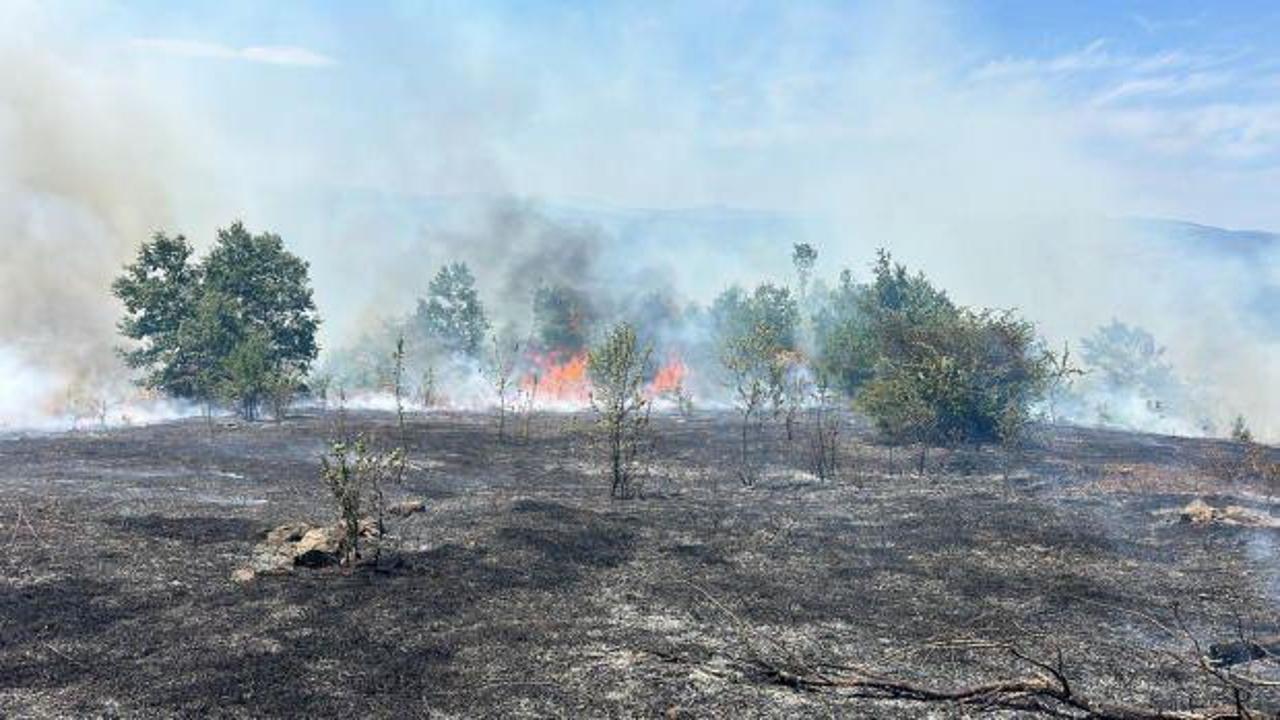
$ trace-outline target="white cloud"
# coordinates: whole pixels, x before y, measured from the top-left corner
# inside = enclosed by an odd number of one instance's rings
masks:
[[[253,46],[238,48],[216,43],[168,38],[137,38],[132,43],[135,47],[152,52],[182,57],[245,61],[277,65],[304,67],[324,67],[336,64],[335,60],[325,55],[304,48],[293,46]]]

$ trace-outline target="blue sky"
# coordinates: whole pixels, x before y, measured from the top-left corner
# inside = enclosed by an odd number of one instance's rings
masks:
[[[85,72],[118,77],[198,139],[188,143],[191,173],[251,187],[344,187],[409,194],[501,192],[642,206],[726,205],[784,210],[832,209],[854,195],[877,207],[899,200],[945,209],[953,187],[955,202],[993,210],[1002,203],[1054,210],[1166,216],[1228,226],[1280,229],[1280,54],[1273,39],[1280,30],[1280,6],[1266,2],[1037,2],[761,3],[720,1],[701,3],[454,2],[450,3],[237,2],[33,3],[16,11],[34,43]]]

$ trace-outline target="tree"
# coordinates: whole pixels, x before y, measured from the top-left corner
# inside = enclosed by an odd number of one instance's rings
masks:
[[[315,336],[319,322],[309,283],[307,263],[286,250],[280,237],[271,233],[251,235],[238,220],[228,228],[219,230],[214,247],[202,264],[202,292],[218,291],[230,298],[246,328],[260,331],[265,339],[270,363],[274,369],[294,371],[304,376],[318,352]]]
[[[796,243],[793,247],[792,260],[797,274],[798,284],[798,293],[802,306],[806,298],[809,283],[817,258],[817,252],[809,243]]]
[[[874,375],[877,347],[872,317],[868,310],[870,289],[854,281],[851,271],[843,270],[838,286],[828,292],[814,318],[815,364],[819,372],[830,378],[834,387],[849,397],[855,396],[860,388]]]
[[[730,288],[720,295],[713,304],[711,314],[719,348],[720,364],[726,372],[726,382],[733,391],[742,417],[740,479],[746,486],[754,483],[756,472],[752,461],[750,434],[753,429],[759,434],[761,427],[761,410],[770,405],[776,408],[783,407],[787,362],[795,348],[799,310],[788,289],[766,283],[759,286],[749,295],[737,287]]]
[[[589,350],[587,367],[592,389],[592,404],[609,452],[612,497],[622,499],[633,497],[638,489],[635,485],[637,462],[643,450],[644,436],[648,426],[650,402],[642,390],[649,370],[651,348],[639,346],[634,327],[627,323],[620,323],[612,328],[599,344]]]
[[[253,331],[232,349],[223,362],[222,397],[240,405],[240,413],[246,420],[256,419],[261,399],[268,394],[275,379],[270,355],[269,342],[264,333]]]
[[[199,298],[200,269],[191,264],[192,247],[182,235],[171,237],[159,231],[140,247],[136,258],[112,284],[112,292],[125,305],[126,315],[118,324],[121,334],[137,344],[120,353],[128,366],[145,371],[141,382],[146,387],[181,397],[192,397],[198,394],[196,384],[200,365],[189,356],[189,346],[181,340],[183,325],[194,315]]]
[[[490,326],[482,304],[475,289],[475,280],[466,263],[454,263],[442,267],[429,284],[428,297],[425,301],[420,298],[414,317],[414,326],[426,337],[438,340],[448,351],[474,357],[479,353],[484,337]]]
[[[580,291],[565,285],[543,285],[535,291],[533,302],[534,322],[538,338],[544,349],[575,353],[585,348],[593,320],[591,310],[586,297]]]
[[[491,349],[485,369],[486,374],[495,392],[498,402],[498,437],[500,442],[504,441],[507,410],[512,401],[511,394],[515,387],[514,374],[520,351],[519,342],[493,335],[491,339]]]
[[[306,263],[285,250],[279,237],[273,234],[251,235],[238,221],[218,232],[214,248],[200,264],[191,263],[192,249],[183,236],[169,237],[159,232],[141,246],[137,257],[112,284],[113,293],[125,304],[126,315],[119,324],[123,335],[137,344],[122,353],[128,365],[143,371],[142,384],[175,396],[210,402],[215,396],[234,400],[246,416],[252,418],[269,387],[275,399],[286,389],[296,390],[318,352],[314,336],[319,324],[308,279]]]

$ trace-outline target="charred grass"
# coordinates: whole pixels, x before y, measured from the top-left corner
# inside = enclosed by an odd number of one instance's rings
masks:
[[[1194,667],[1186,631],[1206,641],[1280,631],[1280,566],[1274,529],[1185,525],[1166,512],[1202,495],[1275,510],[1261,491],[1214,475],[1225,446],[1210,442],[1069,429],[1047,431],[1017,459],[984,448],[934,452],[921,476],[910,453],[878,446],[863,432],[846,434],[842,478],[824,483],[803,472],[804,458],[775,432],[762,481],[747,489],[736,480],[732,418],[711,413],[656,419],[657,448],[640,501],[610,501],[606,478],[582,438],[583,417],[539,414],[527,442],[498,443],[491,419],[481,415],[437,413],[410,418],[411,473],[396,495],[426,499],[428,510],[392,526],[399,548],[379,571],[306,571],[239,584],[229,578],[264,531],[289,519],[331,520],[316,468],[332,418],[302,415],[283,423],[208,427],[199,420],[108,432],[5,438],[0,452],[0,715],[19,717],[118,716],[777,717],[980,715],[979,710],[869,700],[778,686],[753,674],[748,659],[766,654],[816,664],[872,666],[927,684],[946,685],[1014,675],[1027,668],[993,646],[1010,642],[1031,656],[1062,657],[1072,682],[1099,697],[1176,709],[1222,703],[1223,691]],[[350,425],[391,441],[394,417],[356,413]]]

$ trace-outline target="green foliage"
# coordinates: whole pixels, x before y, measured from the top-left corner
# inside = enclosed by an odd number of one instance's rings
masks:
[[[722,294],[713,305],[712,314],[719,340],[720,363],[726,374],[726,382],[733,391],[742,418],[740,478],[745,486],[754,483],[756,472],[752,459],[750,436],[753,429],[759,434],[760,412],[770,404],[779,408],[783,403],[788,359],[794,347],[798,310],[787,289],[765,284],[760,286],[750,297],[735,287]]]
[[[228,228],[218,231],[215,245],[202,264],[203,280],[202,292],[219,291],[231,299],[241,322],[247,329],[261,332],[266,338],[270,360],[275,367],[305,373],[318,353],[315,336],[319,323],[309,283],[307,263],[283,248],[281,237],[271,233],[251,235],[238,220]]]
[[[538,339],[545,349],[574,352],[585,348],[593,320],[592,314],[586,297],[576,289],[563,285],[543,285],[535,291],[533,302],[533,316]]]
[[[236,401],[245,417],[254,417],[261,399],[297,387],[317,354],[315,335],[319,323],[309,285],[306,263],[285,250],[279,237],[273,234],[252,235],[238,222],[218,232],[214,248],[200,264],[191,263],[192,249],[184,238],[158,234],[141,246],[137,257],[112,284],[113,293],[125,304],[126,315],[119,325],[122,334],[136,344],[122,353],[128,365],[143,371],[142,384],[178,397],[208,400],[218,396]]]
[[[1030,410],[1046,390],[1054,364],[1054,356],[1040,347],[1033,325],[1009,311],[974,310],[955,306],[941,291],[934,289],[922,275],[909,276],[902,265],[892,266],[888,254],[881,252],[876,267],[876,281],[869,287],[864,305],[875,346],[875,374],[865,384],[857,401],[885,435],[895,440],[951,444],[956,442],[995,440],[1011,442],[1020,436],[1030,420]]]
[[[637,467],[643,448],[650,404],[643,391],[650,364],[651,349],[639,347],[634,327],[627,323],[620,323],[612,328],[602,340],[588,351],[587,368],[592,388],[592,404],[609,453],[612,484],[611,495],[616,498],[631,498],[638,490],[636,485]]]
[[[830,379],[836,389],[851,397],[873,376],[877,349],[872,316],[868,311],[869,291],[866,287],[855,283],[849,270],[841,273],[839,285],[828,293],[814,319],[815,351],[815,363],[819,372]]]
[[[475,289],[475,280],[466,263],[454,263],[442,267],[430,283],[427,300],[419,300],[413,322],[415,329],[425,337],[437,341],[448,351],[475,357],[480,351],[481,345],[490,326],[483,306]]]
[[[788,289],[768,283],[760,284],[750,295],[736,285],[724,291],[716,299],[711,308],[711,317],[715,333],[721,346],[733,344],[749,336],[754,336],[749,342],[781,351],[796,350],[797,333],[800,317],[798,305]]]
[[[149,242],[143,244],[136,258],[112,284],[112,291],[123,303],[127,314],[117,325],[125,337],[138,342],[137,346],[121,352],[128,366],[146,371],[143,381],[147,387],[184,397],[196,396],[199,364],[191,355],[189,347],[180,341],[183,325],[194,315],[199,296],[200,269],[189,262],[193,249],[183,236],[170,237],[157,232]]]
[[[372,452],[364,436],[357,436],[354,441],[334,442],[326,455],[321,458],[322,478],[333,498],[343,533],[339,548],[342,564],[349,565],[360,557],[359,546],[361,523],[367,505],[372,503],[377,518],[379,534],[385,512],[385,484],[402,475],[406,457],[402,447],[386,453]]]
[[[1252,443],[1254,439],[1251,431],[1243,415],[1237,415],[1232,424],[1230,432],[1230,436],[1233,441],[1244,443]]]
[[[253,332],[233,347],[222,363],[223,376],[221,384],[221,395],[226,400],[239,403],[242,416],[250,420],[256,418],[260,402],[270,391],[275,380],[270,354],[269,342],[263,333]]]
[[[809,282],[817,259],[817,251],[809,243],[797,243],[793,245],[792,261],[797,274],[799,295],[803,298],[806,296]]]

